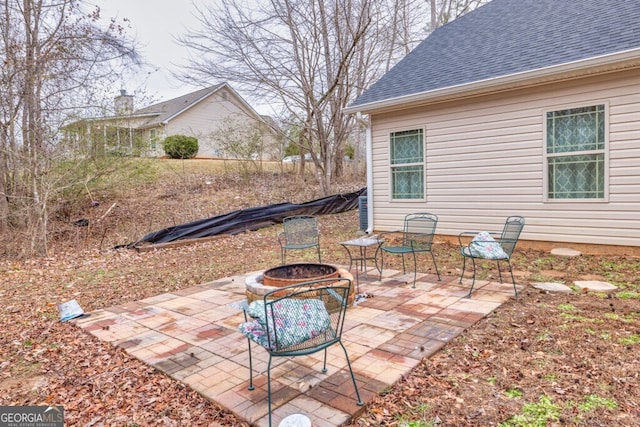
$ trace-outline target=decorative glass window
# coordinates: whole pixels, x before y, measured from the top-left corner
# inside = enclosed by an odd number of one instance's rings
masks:
[[[546,113],[546,154],[548,170],[548,199],[605,199],[605,105],[594,106],[561,110]]]
[[[390,134],[390,149],[391,179],[392,199],[424,199],[425,195],[424,174],[425,165],[424,150],[424,133],[422,129],[408,131],[394,132]]]

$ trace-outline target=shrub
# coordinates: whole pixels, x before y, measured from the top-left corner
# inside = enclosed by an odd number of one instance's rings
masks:
[[[186,159],[195,157],[199,149],[197,138],[184,135],[173,135],[166,138],[163,143],[163,149],[168,156],[175,159]]]
[[[355,150],[353,146],[351,145],[346,145],[345,149],[344,150],[344,155],[349,157],[350,159],[354,159],[355,155]]]

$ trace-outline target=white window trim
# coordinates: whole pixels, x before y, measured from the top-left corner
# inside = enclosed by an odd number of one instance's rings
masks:
[[[610,134],[610,108],[609,101],[599,100],[597,101],[566,104],[550,107],[542,111],[542,132],[543,136],[542,143],[542,155],[543,177],[542,195],[544,203],[604,203],[609,202],[609,186],[610,170],[609,166]],[[604,116],[605,120],[604,131],[604,148],[602,151],[604,155],[604,198],[583,198],[579,199],[567,198],[560,199],[554,198],[549,198],[549,166],[547,148],[547,113],[567,109],[591,107],[597,105],[604,105]],[[593,154],[595,151],[581,151],[571,152],[571,155],[589,154]]]
[[[424,203],[427,199],[427,146],[426,141],[427,139],[426,126],[403,126],[405,127],[392,129],[388,132],[387,145],[388,154],[387,158],[388,189],[388,201],[391,203]],[[394,198],[393,193],[393,168],[402,165],[392,165],[391,160],[391,138],[392,134],[400,132],[412,131],[413,130],[422,130],[423,140],[423,159],[421,163],[404,164],[401,166],[409,166],[422,165],[423,171],[423,198],[408,199]]]

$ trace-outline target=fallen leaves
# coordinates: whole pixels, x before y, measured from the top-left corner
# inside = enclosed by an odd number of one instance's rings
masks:
[[[207,175],[211,185],[184,185],[169,183],[127,195],[103,196],[105,206],[116,205],[85,240],[57,241],[51,258],[0,261],[0,297],[3,302],[0,321],[0,405],[62,404],[68,426],[138,425],[151,426],[242,426],[238,419],[175,380],[143,364],[116,347],[97,340],[66,323],[59,323],[57,304],[76,298],[85,311],[126,303],[232,275],[279,264],[279,249],[275,236],[278,226],[205,243],[158,251],[142,252],[111,248],[168,225],[211,216],[247,206],[246,185],[240,178],[225,179]],[[400,426],[402,421],[423,420],[439,425],[493,426],[520,412],[525,402],[536,402],[541,395],[553,396],[555,403],[579,402],[586,390],[618,401],[619,409],[589,413],[589,425],[631,425],[640,415],[640,380],[638,376],[638,344],[624,345],[618,342],[622,332],[639,334],[638,300],[604,299],[588,293],[563,296],[528,289],[451,342],[368,406],[363,416],[352,423],[358,426]],[[637,262],[619,257],[588,257],[553,259],[546,254],[521,248],[514,256],[514,268],[529,275],[542,274],[535,261],[545,256],[544,272],[562,272],[562,280],[577,280],[579,272],[611,274],[613,264],[627,267],[615,269],[615,279],[630,289],[638,289]],[[345,255],[336,243],[354,235],[358,227],[358,211],[321,217],[323,261],[343,264]],[[313,185],[293,189],[261,178],[251,183],[251,206],[287,201],[302,202],[319,196]],[[456,271],[459,267],[458,248],[440,242],[434,249],[441,271]],[[562,319],[559,305],[570,303],[581,317],[592,321]],[[523,391],[520,399],[509,399],[503,391],[513,389]],[[576,414],[567,412],[564,422],[574,423]],[[617,318],[603,318],[602,313],[619,313]],[[519,283],[527,283],[528,277],[518,277]],[[106,232],[106,244],[100,244]]]

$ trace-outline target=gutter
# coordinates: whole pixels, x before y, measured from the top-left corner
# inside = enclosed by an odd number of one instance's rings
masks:
[[[624,68],[631,68],[640,66],[640,47],[628,50],[599,56],[512,74],[442,88],[363,104],[346,107],[343,111],[346,114],[371,112],[375,110],[390,109],[400,106],[405,107],[409,104],[449,100],[486,92],[501,87],[512,87],[523,86],[532,80],[538,80],[542,83],[569,77],[576,77],[589,74],[598,73]]]
[[[372,138],[371,119],[370,116],[366,126],[365,135],[366,159],[367,191],[367,228],[366,233],[371,234],[375,228],[373,222],[373,202],[372,198],[373,196],[373,170],[372,163],[373,159],[372,148]]]
[[[83,120],[88,121],[112,121],[122,119],[132,119],[148,117],[155,116],[159,115],[159,113],[145,113],[141,114],[129,114],[117,116],[116,115],[112,116],[92,117],[76,120],[79,121]]]

